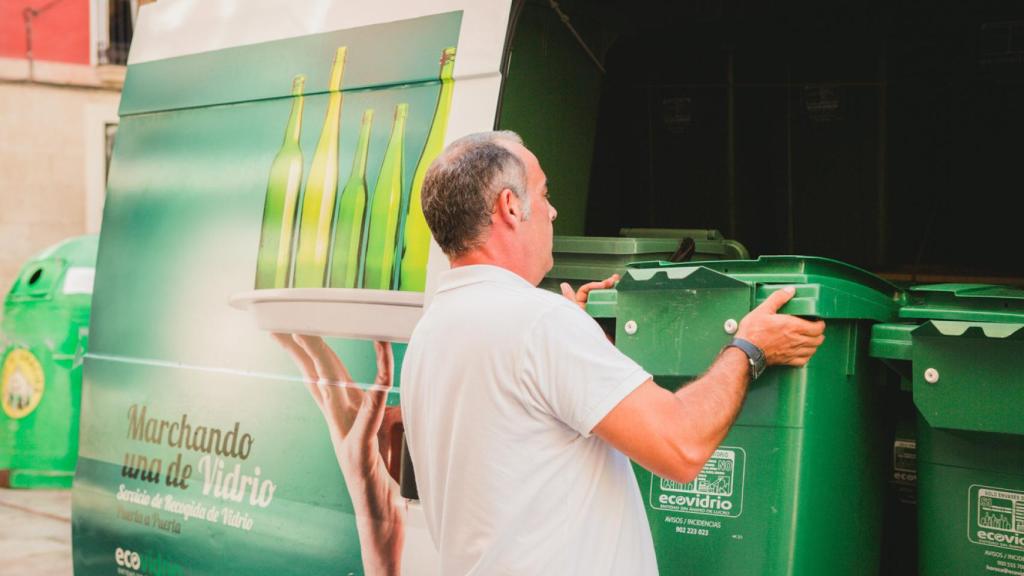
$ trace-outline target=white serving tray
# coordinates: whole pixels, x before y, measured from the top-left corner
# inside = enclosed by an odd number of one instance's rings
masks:
[[[337,288],[290,288],[253,290],[236,294],[230,298],[230,304],[234,307],[251,313],[260,329],[271,332],[309,334],[360,339],[407,342],[415,325],[423,314],[424,293],[416,292]]]

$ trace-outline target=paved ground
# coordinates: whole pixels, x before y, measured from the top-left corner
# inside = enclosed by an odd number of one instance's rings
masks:
[[[12,490],[0,489],[0,576],[22,576],[26,575],[67,576],[72,575],[70,520],[71,510],[70,491]]]

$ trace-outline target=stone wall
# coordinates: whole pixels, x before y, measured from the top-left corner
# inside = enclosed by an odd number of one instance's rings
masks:
[[[106,123],[115,121],[120,92],[115,90],[61,86],[52,84],[0,80],[0,289],[6,294],[24,262],[33,255],[67,237],[98,231],[104,189],[105,159],[104,148]]]

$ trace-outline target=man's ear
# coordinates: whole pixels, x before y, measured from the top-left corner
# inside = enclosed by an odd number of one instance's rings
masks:
[[[496,203],[496,217],[507,225],[512,228],[517,228],[521,220],[522,208],[518,197],[510,188],[503,188],[499,194]]]

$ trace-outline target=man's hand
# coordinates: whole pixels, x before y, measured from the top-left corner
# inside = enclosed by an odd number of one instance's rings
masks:
[[[589,292],[596,289],[608,289],[613,287],[620,278],[619,274],[614,274],[602,281],[591,282],[584,285],[574,292],[570,284],[566,282],[561,283],[560,286],[563,296],[576,304],[585,311]]]
[[[792,287],[786,287],[774,292],[760,305],[745,316],[740,323],[735,336],[752,342],[764,352],[768,365],[804,366],[824,340],[825,323],[821,320],[811,321],[790,315],[778,314],[778,310],[794,296],[796,290]]]

